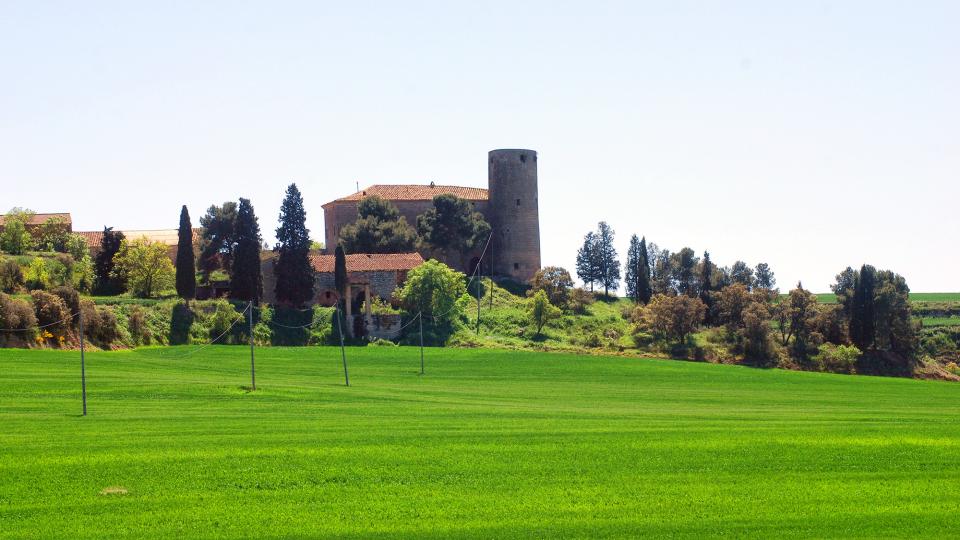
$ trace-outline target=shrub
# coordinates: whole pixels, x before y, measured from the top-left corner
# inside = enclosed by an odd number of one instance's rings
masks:
[[[835,345],[827,343],[820,346],[818,354],[813,359],[819,370],[836,373],[856,373],[856,363],[862,352],[856,346],[850,345]]]
[[[48,263],[48,269],[53,283],[62,286],[72,286],[74,279],[74,261],[72,257],[66,254],[58,253],[54,259]]]
[[[50,277],[44,259],[36,256],[31,262],[24,276],[25,283],[28,289],[33,290],[41,290],[46,289],[49,285]]]
[[[29,303],[23,300],[15,299],[5,294],[0,293],[0,327],[12,330],[26,330],[37,326],[37,320],[33,309]],[[5,333],[0,333],[1,338]]]
[[[538,291],[543,291],[547,296],[551,304],[565,310],[568,306],[570,296],[570,292],[574,285],[573,281],[568,271],[562,267],[548,266],[537,271],[531,281],[531,290],[527,293],[530,297]]]
[[[150,344],[152,337],[152,333],[148,325],[147,320],[146,313],[142,306],[136,305],[130,309],[127,322],[128,328],[135,344]]]
[[[368,345],[378,347],[397,347],[397,344],[389,340],[377,338],[372,339]]]
[[[38,290],[36,290],[31,293],[38,325],[42,326],[51,333],[58,331],[63,332],[67,327],[70,322],[71,314],[70,310],[61,298],[53,294]]]
[[[595,294],[584,289],[580,288],[575,288],[570,293],[568,304],[570,310],[577,314],[587,314],[587,308],[595,302],[596,298]]]
[[[15,259],[4,259],[0,265],[0,289],[4,292],[14,292],[24,285],[24,276],[20,266]]]
[[[75,317],[81,313],[80,296],[77,291],[69,287],[61,286],[53,289],[51,293],[59,297],[69,309],[70,315]],[[77,325],[77,319],[75,318],[71,321],[71,325]]]
[[[561,309],[551,304],[547,295],[543,290],[537,290],[529,300],[527,308],[528,314],[536,329],[536,335],[540,335],[544,326],[561,315]]]
[[[87,240],[84,236],[77,234],[71,234],[67,239],[65,248],[67,253],[71,255],[75,261],[79,261],[86,257],[89,257],[89,248]]]

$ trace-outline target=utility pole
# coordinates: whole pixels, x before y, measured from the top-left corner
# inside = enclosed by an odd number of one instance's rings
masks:
[[[335,309],[335,313],[337,320],[338,331],[340,340],[340,344],[345,380],[345,385],[350,387],[347,363],[345,352],[343,332],[339,309],[339,300]]]
[[[420,346],[420,365],[421,369],[420,371],[420,375],[424,375],[424,360],[423,337],[423,316],[422,310],[418,316],[419,318]]]
[[[480,332],[481,318],[481,302],[482,280],[482,275],[478,275],[476,296],[477,300],[477,316],[476,333],[478,336]]]
[[[78,315],[79,321],[80,347],[81,363],[81,374],[82,396],[83,417],[87,415],[87,406],[85,380],[85,362],[84,339],[83,317],[82,312]]]
[[[251,387],[254,392],[256,390],[255,373],[254,346],[253,323],[253,304],[251,300],[248,304],[248,316],[249,338],[251,365]]]

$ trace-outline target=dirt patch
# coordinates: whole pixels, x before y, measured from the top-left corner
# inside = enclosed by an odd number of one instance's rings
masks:
[[[110,486],[102,489],[99,494],[103,496],[118,496],[127,495],[129,491],[125,488],[120,486]]]

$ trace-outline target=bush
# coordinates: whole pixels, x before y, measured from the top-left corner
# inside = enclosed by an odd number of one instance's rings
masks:
[[[95,306],[91,301],[85,300],[81,306],[81,317],[83,317],[84,331],[84,335],[91,341],[102,347],[108,347],[120,337],[120,330],[117,317],[111,308]]]
[[[24,285],[24,276],[20,266],[15,259],[5,259],[0,265],[0,291],[7,292],[14,292]]]
[[[550,304],[565,310],[568,307],[570,292],[574,285],[573,281],[568,271],[562,267],[548,266],[537,271],[531,281],[531,290],[527,292],[527,296],[532,296],[538,291],[543,291],[548,297]]]
[[[568,304],[569,309],[575,313],[582,315],[587,313],[587,308],[595,302],[596,298],[595,294],[584,289],[580,288],[575,288],[570,293]]]
[[[25,284],[28,289],[33,290],[44,290],[49,286],[50,276],[44,259],[36,256],[31,262],[24,276]]]
[[[835,345],[827,343],[820,346],[818,354],[813,357],[814,362],[819,370],[835,373],[847,373],[851,374],[856,373],[856,363],[862,352],[856,346],[850,345]]]
[[[134,305],[129,312],[127,320],[128,329],[135,344],[150,344],[152,339],[152,332],[148,325],[146,313],[142,306]]]
[[[12,298],[6,294],[0,293],[0,328],[15,330],[27,330],[37,326],[37,321],[36,316],[32,307],[28,302]],[[7,332],[0,332],[0,337],[4,337]]]
[[[69,309],[71,316],[77,317],[76,316],[81,313],[80,296],[77,291],[69,287],[61,286],[52,290],[51,293],[59,297]],[[71,326],[78,324],[77,319],[75,318],[70,322]]]
[[[66,329],[71,320],[71,311],[61,298],[53,294],[37,290],[31,293],[37,322],[39,326],[43,326],[46,331],[53,333],[59,332],[62,334]]]

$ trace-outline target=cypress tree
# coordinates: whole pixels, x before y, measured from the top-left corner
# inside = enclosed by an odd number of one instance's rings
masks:
[[[855,282],[849,325],[850,340],[862,350],[873,347],[875,339],[875,329],[876,325],[874,300],[876,284],[876,270],[873,266],[864,264],[855,278]]]
[[[301,194],[295,184],[291,184],[287,189],[279,217],[280,225],[276,232],[279,243],[279,256],[274,269],[276,280],[275,292],[277,301],[298,307],[313,298],[314,290],[314,274],[309,259],[310,238],[309,231],[306,227],[306,215]]]
[[[248,199],[240,198],[235,227],[235,235],[236,247],[234,253],[231,277],[231,287],[230,298],[258,303],[262,294],[262,278],[260,264],[261,239],[259,225],[252,206]]]
[[[178,234],[178,243],[176,263],[176,288],[178,296],[187,300],[195,298],[196,294],[196,272],[192,225],[187,207],[183,205],[181,210]]]
[[[640,246],[640,240],[634,233],[630,239],[624,273],[627,297],[634,301],[635,303],[639,303],[639,285]]]
[[[337,245],[335,252],[335,274],[334,272],[335,285],[338,295],[345,301],[350,301],[345,296],[346,288],[348,283],[348,279],[345,255],[344,249],[341,245]]]
[[[699,298],[707,307],[704,321],[708,324],[712,322],[713,298],[711,294],[712,288],[712,280],[713,264],[710,259],[710,253],[705,251],[703,257],[699,287]]]
[[[96,289],[98,293],[110,295],[119,293],[124,285],[121,279],[113,274],[114,266],[114,257],[119,250],[125,237],[122,232],[114,231],[112,227],[104,227],[100,245],[100,249],[95,258]]]
[[[651,272],[651,266],[645,237],[642,237],[639,247],[638,273],[637,286],[637,294],[640,301],[645,304],[649,302],[652,297]]]

